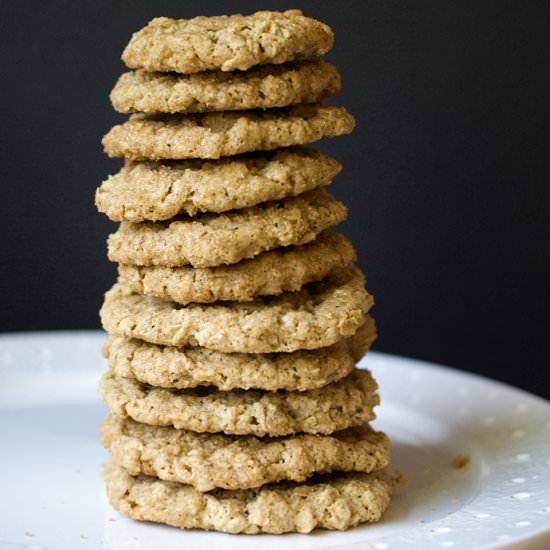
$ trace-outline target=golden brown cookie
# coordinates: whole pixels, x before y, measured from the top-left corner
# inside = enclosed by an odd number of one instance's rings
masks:
[[[204,386],[214,386],[223,391],[238,389],[258,389],[270,391],[285,390],[301,391],[318,388],[341,379],[351,372],[356,364],[367,351],[377,336],[374,320],[368,314],[365,321],[353,336],[340,340],[331,346],[314,350],[299,350],[289,353],[255,354],[217,352],[203,348],[179,348],[154,345],[140,340],[111,336],[104,348],[104,354],[108,359],[110,369],[119,377],[134,378],[143,383],[156,387],[182,389]]]
[[[189,74],[151,72],[140,70],[124,73],[118,80],[110,95],[111,101],[115,110],[125,113],[139,112],[150,113],[202,112],[274,108],[301,103],[315,103],[338,92],[340,88],[340,76],[335,66],[320,60],[309,60],[279,65],[259,66],[244,72],[233,73],[216,71]]]
[[[124,264],[175,267],[189,265],[198,268],[232,264],[275,248],[308,243],[324,230],[343,221],[348,213],[346,207],[325,191],[318,189],[277,202],[271,202],[241,210],[218,215],[206,214],[193,218],[179,218],[165,222],[146,222],[138,224],[123,222],[115,233],[108,237],[108,256],[111,261]]]
[[[297,433],[326,434],[367,423],[375,418],[374,409],[379,403],[376,383],[367,370],[355,370],[345,378],[318,389],[300,392],[292,391],[268,392],[257,390],[223,392],[211,387],[202,387],[184,390],[167,390],[148,386],[131,379],[117,377],[110,371],[104,374],[100,382],[99,393],[111,412],[123,417],[129,417],[137,422],[158,426],[171,426],[175,428],[201,432],[275,437]]]
[[[366,425],[323,436],[303,434],[281,438],[260,439],[253,436],[234,436],[199,433],[167,427],[150,426],[110,414],[101,425],[101,440],[115,461],[134,476],[142,474],[187,484],[200,491],[209,491],[216,488],[231,489],[248,489],[283,480],[304,481],[313,474],[337,471],[352,471],[368,473],[388,466],[390,449],[389,440],[384,433],[375,431]]]
[[[122,264],[118,266],[119,280],[136,293],[184,304],[193,303],[210,303],[220,301],[251,301],[257,296],[268,295],[278,295],[285,291],[298,291],[306,284],[321,280],[332,272],[350,266],[355,260],[355,252],[349,240],[340,234],[328,231],[323,233],[315,240],[305,245],[278,248],[261,254],[249,260],[244,260],[233,265],[202,268],[194,268],[187,266],[173,268],[152,266],[144,267]]]
[[[122,59],[129,68],[142,68],[152,71],[173,71],[181,73],[192,73],[211,70],[231,71],[244,70],[259,64],[278,64],[297,59],[323,55],[331,49],[333,44],[333,33],[328,26],[314,19],[304,16],[300,10],[289,10],[284,12],[262,11],[246,16],[238,14],[229,16],[197,17],[188,20],[159,17],[152,20],[143,28],[134,34],[122,55]]]
[[[328,184],[339,173],[341,166],[336,160],[317,151],[299,147],[272,152],[254,153],[245,156],[233,157],[212,161],[195,160],[156,162],[137,162],[127,161],[119,173],[111,176],[96,191],[96,207],[114,221],[129,221],[133,222],[166,220],[181,214],[195,215],[204,212],[219,212],[250,207],[265,202],[277,200],[297,195]]]
[[[373,298],[365,291],[363,275],[356,267],[332,274],[321,282],[309,285],[300,291],[284,293],[276,297],[258,298],[251,302],[228,302],[213,304],[192,304],[185,306],[135,294],[124,285],[117,283],[106,295],[100,314],[104,329],[111,334],[144,340],[151,343],[170,346],[198,346],[226,353],[240,352],[251,353],[290,352],[300,349],[313,349],[330,346],[342,338],[353,335],[364,320],[364,316],[373,304]]]
[[[104,137],[102,141],[106,153],[112,157],[124,157],[132,160],[193,159],[212,159],[260,150],[265,151],[289,146],[306,144],[328,137],[343,135],[351,132],[355,124],[354,118],[344,108],[317,104],[303,104],[285,108],[262,111],[233,111],[196,114],[134,114],[124,123],[114,126]]]
[[[391,501],[391,496],[400,483],[400,479],[391,476],[383,470],[367,474],[361,473],[335,474],[301,483],[285,482],[248,490],[230,491],[221,489],[206,493],[201,492],[190,486],[146,476],[131,477],[128,472],[111,460],[104,466],[103,475],[106,484],[108,497],[113,507],[127,517],[138,520],[162,523],[182,528],[194,528],[232,533],[268,533],[279,534],[287,532],[309,533],[316,528],[344,530],[365,522],[378,522]]]

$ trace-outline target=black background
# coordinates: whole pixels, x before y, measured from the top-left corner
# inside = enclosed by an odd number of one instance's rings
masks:
[[[381,334],[376,349],[449,364],[497,378],[550,397],[549,352],[550,179],[549,134],[550,112],[550,12],[548,2],[521,0],[286,2],[158,1],[2,1],[0,9],[1,104],[2,108],[0,217],[2,221],[0,285],[2,296],[0,331],[99,327],[97,312],[104,292],[114,280],[115,271],[105,258],[105,236],[115,227],[93,209],[94,189],[108,173],[116,171],[119,163],[103,155],[99,140],[112,124],[124,118],[112,111],[107,96],[123,66],[118,57],[131,34],[156,14],[177,17],[297,7],[333,26],[337,43],[329,58],[342,72],[344,89],[333,102],[345,105],[357,118],[358,126],[354,134],[319,145],[342,161],[344,168],[331,190],[350,206],[350,217],[341,229],[353,238],[377,304],[375,312]]]

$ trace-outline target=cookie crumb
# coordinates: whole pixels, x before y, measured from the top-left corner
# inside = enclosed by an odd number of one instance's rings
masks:
[[[458,469],[459,470],[464,469],[468,467],[470,463],[470,457],[466,456],[467,455],[458,454],[453,459],[451,464],[454,469]]]

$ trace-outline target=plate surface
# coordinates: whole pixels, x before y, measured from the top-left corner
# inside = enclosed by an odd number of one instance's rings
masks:
[[[181,530],[150,524],[142,524],[121,518],[106,502],[98,469],[107,456],[99,444],[97,432],[106,410],[96,396],[95,387],[105,365],[99,350],[105,338],[101,332],[54,332],[0,336],[0,436],[2,443],[0,457],[0,549],[24,549],[177,549],[197,547],[220,549],[338,548],[382,550],[460,548],[550,548],[550,405],[545,401],[505,385],[458,371],[374,352],[360,366],[371,368],[379,383],[382,400],[375,426],[387,432],[393,441],[393,467],[402,471],[408,479],[381,523],[344,532],[316,532],[310,535],[240,536]],[[457,456],[469,463],[458,468]]]

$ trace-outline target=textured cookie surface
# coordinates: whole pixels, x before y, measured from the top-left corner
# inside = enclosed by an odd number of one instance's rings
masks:
[[[305,287],[301,291],[284,293],[276,297],[258,298],[251,302],[230,302],[211,304],[192,304],[185,306],[135,294],[124,285],[117,283],[106,294],[100,313],[103,326],[108,333],[129,338],[137,338],[151,343],[172,346],[198,346],[226,353],[240,352],[251,353],[291,352],[300,349],[313,349],[330,346],[342,338],[353,335],[364,320],[365,315],[374,302],[364,288],[364,280],[360,271],[354,267],[334,274],[322,281]]]
[[[124,73],[119,79],[110,95],[113,106],[117,111],[125,113],[138,112],[150,113],[201,112],[271,108],[282,107],[299,103],[314,103],[336,93],[340,88],[340,75],[333,65],[319,60],[258,67],[242,73],[231,73],[214,71],[188,75],[169,73],[149,72],[141,70]]]
[[[209,493],[203,493],[188,485],[160,480],[146,476],[132,477],[111,459],[104,468],[103,473],[109,499],[114,508],[124,515],[133,519],[163,523],[182,528],[195,528],[233,533],[274,533],[295,532],[308,533],[316,528],[344,530],[364,522],[378,522],[388,506],[392,494],[399,484],[399,480],[382,471],[367,474],[361,473],[336,474],[320,480],[301,483],[286,482],[243,491],[230,491],[219,489]]]
[[[184,304],[192,302],[205,303],[220,301],[248,301],[257,296],[266,295],[278,295],[285,291],[296,291],[301,289],[303,285],[322,279],[335,270],[350,266],[355,261],[355,253],[350,241],[340,234],[331,232],[325,232],[308,244],[296,247],[284,247],[262,253],[254,258],[230,265],[205,268],[194,268],[187,266],[176,268],[151,266],[147,267],[128,265],[118,265],[119,280],[136,293]]]
[[[166,426],[198,432],[222,432],[235,435],[280,436],[301,432],[313,434],[326,434],[364,424],[374,418],[373,408],[379,403],[376,383],[368,371],[357,370],[341,380],[318,389],[299,392],[267,392],[256,390],[222,392],[210,387],[184,390],[171,390],[149,387],[131,379],[119,378],[109,371],[101,378],[99,390],[101,396],[111,411],[122,417],[129,417],[138,422],[158,426]]]
[[[303,434],[282,438],[259,439],[253,436],[231,436],[216,434],[203,434],[166,427],[150,426],[110,414],[100,427],[102,442],[116,462],[135,476],[142,474],[191,485],[200,491],[209,491],[215,488],[234,489],[248,489],[283,480],[304,481],[313,474],[340,471],[369,472],[385,468],[389,461],[389,440],[384,433],[375,431],[365,425],[326,436]]]
[[[197,267],[207,267],[235,263],[255,256],[261,252],[284,246],[304,244],[313,240],[322,230],[342,222],[347,214],[347,208],[324,190],[315,190],[278,202],[273,202],[223,214],[205,214],[195,218],[186,218],[165,222],[122,223],[117,231],[108,237],[108,255],[110,260],[124,264],[175,267],[186,265]]]
[[[334,137],[352,132],[355,123],[353,117],[342,107],[325,106],[320,104],[303,104],[280,109],[272,109],[265,111],[231,111],[200,114],[134,114],[124,123],[113,127],[104,137],[102,141],[106,153],[110,156],[138,160],[185,159],[191,158],[212,159],[260,150],[268,150],[295,145],[310,143],[326,137]]]
[[[113,221],[141,222],[146,220],[157,221],[165,220],[185,213],[192,216],[201,212],[221,212],[253,206],[260,203],[297,195],[328,184],[342,168],[336,160],[315,150],[297,147],[292,149],[256,154],[213,161],[189,160],[177,162],[127,162],[120,171],[103,182],[96,193],[96,206]]]
[[[200,386],[213,386],[225,391],[234,389],[291,390],[301,391],[318,388],[340,379],[351,372],[355,364],[367,351],[376,337],[375,321],[367,314],[365,323],[361,325],[353,336],[340,340],[331,346],[314,350],[298,350],[292,353],[264,354],[222,353],[202,348],[179,348],[160,346],[133,339],[111,336],[104,348],[104,354],[108,359],[111,370],[119,377],[133,378],[155,387],[182,389]]]
[[[289,10],[284,12],[260,11],[248,16],[239,15],[206,17],[202,16],[187,20],[162,17],[153,19],[142,29],[134,34],[122,55],[123,60],[129,68],[144,68],[150,71],[170,71],[189,73],[218,69],[223,71],[244,70],[258,64],[278,64],[300,58],[323,55],[331,49],[333,44],[333,33],[328,26],[314,19],[306,17],[298,10]]]

